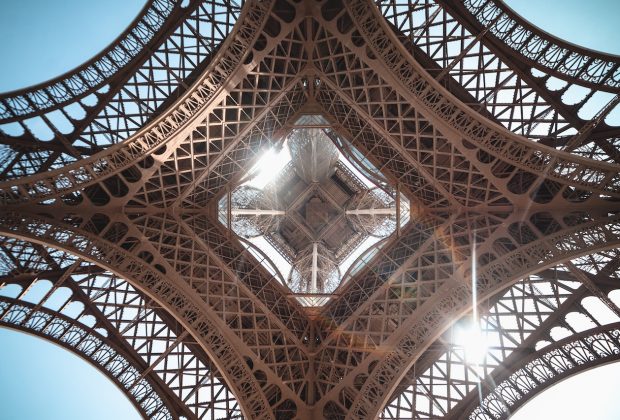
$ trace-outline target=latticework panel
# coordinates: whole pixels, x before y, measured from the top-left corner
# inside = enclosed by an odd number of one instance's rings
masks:
[[[103,370],[125,389],[145,415],[200,417],[299,418],[454,418],[465,412],[502,417],[539,390],[571,371],[567,366],[591,366],[577,357],[555,358],[567,346],[589,356],[599,344],[612,351],[597,353],[596,363],[613,359],[617,327],[586,308],[592,299],[618,316],[612,297],[620,242],[620,182],[616,130],[604,122],[620,100],[616,95],[617,59],[606,55],[595,56],[540,33],[495,1],[342,1],[249,0],[241,8],[232,2],[190,1],[186,8],[176,5],[142,57],[106,79],[108,87],[70,133],[42,148],[7,148],[0,154],[4,180],[0,185],[0,261],[7,267],[3,281],[18,294],[1,302],[12,327],[27,329],[35,317],[40,335],[56,320],[110,345],[123,359],[119,369]],[[341,285],[330,284],[314,307],[301,307],[298,299],[319,268],[319,244],[267,239],[289,264],[304,268],[297,291],[288,289],[274,262],[232,232],[235,190],[249,180],[264,153],[281,147],[291,132],[321,129],[326,161],[308,158],[302,174],[314,192],[327,177],[345,192],[336,204],[316,198],[305,217],[329,219],[331,207],[344,214],[341,233],[328,231],[346,250],[330,259],[340,263],[363,235],[379,228],[360,217],[351,229],[347,217],[381,212],[396,215],[392,234],[356,258]],[[457,334],[474,307],[484,331],[494,342],[481,364],[469,360]],[[42,300],[25,302],[37,285],[50,285],[49,297],[65,287],[84,309],[72,317]],[[88,96],[78,90],[60,102],[29,109],[9,124],[23,125],[32,112],[40,119]],[[357,174],[389,193],[391,200],[363,201],[364,181],[346,181]],[[287,219],[309,200],[302,187],[287,209],[271,204],[263,206]],[[551,369],[538,386],[521,386],[511,373],[535,380],[540,363]],[[576,86],[588,90],[579,102],[567,105],[561,96]],[[604,100],[595,115],[583,118],[582,109],[602,92]],[[283,174],[268,184],[271,191],[293,189]],[[302,220],[287,232],[287,240],[311,230]],[[273,226],[266,222],[246,237],[272,234]],[[398,223],[400,204],[407,203],[408,224]],[[330,140],[350,165],[334,164],[337,153]],[[240,210],[262,210],[262,204],[245,203]],[[487,398],[477,407],[478,382]],[[579,317],[588,327],[580,330],[569,318]],[[291,164],[282,173],[297,177]],[[134,389],[147,382],[148,394]],[[79,352],[77,341],[65,345]]]
[[[599,160],[618,161],[615,145],[618,134],[617,127],[606,125],[605,120],[618,105],[619,99],[613,86],[617,82],[619,63],[615,57],[582,49],[555,39],[534,27],[499,2],[471,1],[463,3],[448,1],[378,1],[378,6],[407,46],[437,80],[441,82],[461,100],[512,131],[550,145]],[[518,59],[513,58],[515,49],[524,55]]]
[[[93,265],[61,252],[49,250],[21,241],[3,238],[2,245],[2,304],[3,312],[0,317],[5,326],[33,333],[58,343],[84,356],[110,376],[113,380],[134,402],[144,415],[153,418],[174,418],[182,415],[191,418],[215,419],[240,415],[240,408],[217,369],[199,347],[191,342],[187,331],[177,323],[155,302],[149,299],[125,281]]]
[[[618,253],[613,250],[577,258],[566,265],[560,265],[523,279],[499,296],[479,304],[481,332],[485,346],[476,352],[467,351],[471,344],[466,341],[476,339],[468,332],[471,322],[471,314],[456,322],[410,370],[394,394],[399,396],[386,406],[381,418],[434,418],[446,416],[457,419],[464,409],[471,411],[479,401],[479,389],[481,382],[485,390],[500,389],[498,379],[514,371],[510,366],[519,366],[534,358],[534,354],[547,352],[547,347],[558,341],[568,339],[592,328],[597,328],[619,320],[620,308],[606,296],[610,291],[619,287],[614,283],[618,273],[609,271],[614,269],[611,256]],[[485,402],[487,411],[494,419],[497,413]],[[598,261],[598,270],[591,265],[591,261]],[[521,400],[522,393],[516,392],[516,400]],[[512,411],[515,399],[511,399],[510,407]]]
[[[185,91],[204,69],[213,53],[231,30],[240,12],[240,6],[218,1],[193,1],[183,7],[174,2],[158,0],[147,5],[143,16],[139,17],[123,39],[100,56],[85,64],[62,80],[52,81],[50,85],[37,87],[1,99],[7,118],[1,121],[14,121],[0,126],[3,159],[13,161],[2,168],[2,178],[13,178],[61,167],[69,160],[94,153],[110,145],[126,139],[142,127]],[[35,166],[24,162],[39,161]]]

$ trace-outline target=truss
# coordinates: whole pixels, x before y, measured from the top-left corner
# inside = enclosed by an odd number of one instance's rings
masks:
[[[153,1],[110,48],[74,71],[47,84],[0,96],[0,325],[43,336],[86,359],[114,381],[146,418],[458,418],[465,413],[473,419],[505,417],[541,390],[577,371],[618,358],[620,310],[616,296],[620,231],[620,185],[619,130],[605,121],[620,102],[620,62],[617,57],[579,48],[544,33],[496,0],[322,1]],[[409,223],[359,257],[325,305],[311,310],[300,305],[265,255],[249,247],[220,222],[218,203],[232,192],[267,148],[280,145],[300,118],[319,121],[343,155],[360,171],[373,166],[372,182],[402,194],[409,204]],[[474,310],[494,344],[480,364],[468,361],[455,333]],[[582,112],[593,98],[602,98],[598,110],[587,119]],[[580,89],[585,92],[576,104],[565,103],[565,93]],[[570,321],[579,316],[585,329]]]

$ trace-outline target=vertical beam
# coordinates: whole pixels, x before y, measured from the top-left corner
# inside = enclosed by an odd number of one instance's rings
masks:
[[[401,187],[400,182],[398,182],[396,188],[396,233],[397,237],[401,237]]]
[[[317,293],[317,281],[318,259],[318,244],[315,242],[313,243],[312,266],[311,290],[311,293]]]

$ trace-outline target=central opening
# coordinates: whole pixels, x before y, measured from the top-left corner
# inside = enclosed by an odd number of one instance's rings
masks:
[[[409,203],[358,150],[339,136],[321,115],[307,115],[300,118],[282,143],[265,152],[247,174],[218,204],[219,220],[236,234],[266,268],[278,276],[304,306],[320,306],[326,303],[342,283],[351,267],[359,268],[364,254],[380,245],[381,240],[391,235],[409,221]]]

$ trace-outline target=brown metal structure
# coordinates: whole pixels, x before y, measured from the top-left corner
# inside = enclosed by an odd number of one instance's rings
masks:
[[[620,58],[571,45],[532,26],[498,0],[247,0],[243,5],[221,0],[151,0],[132,25],[109,49],[74,71],[45,84],[0,96],[0,324],[49,339],[85,358],[113,380],[145,417],[321,419],[504,418],[542,389],[571,374],[620,357],[620,312],[612,291],[618,287],[620,231],[620,129],[604,122],[620,101]],[[330,138],[345,157],[376,184],[408,199],[411,219],[354,262],[340,286],[317,306],[304,307],[270,266],[269,257],[253,250],[218,219],[218,203],[230,196],[266,149],[282,144],[300,118]],[[481,362],[468,361],[455,332],[473,315],[495,343]],[[345,222],[332,223],[325,202],[317,199],[306,214],[308,224],[325,219],[344,231]],[[587,120],[582,113],[595,97],[603,102]],[[356,214],[374,211],[375,204],[355,207]],[[574,90],[583,93],[577,101],[568,101]],[[575,316],[588,328],[574,327]]]

